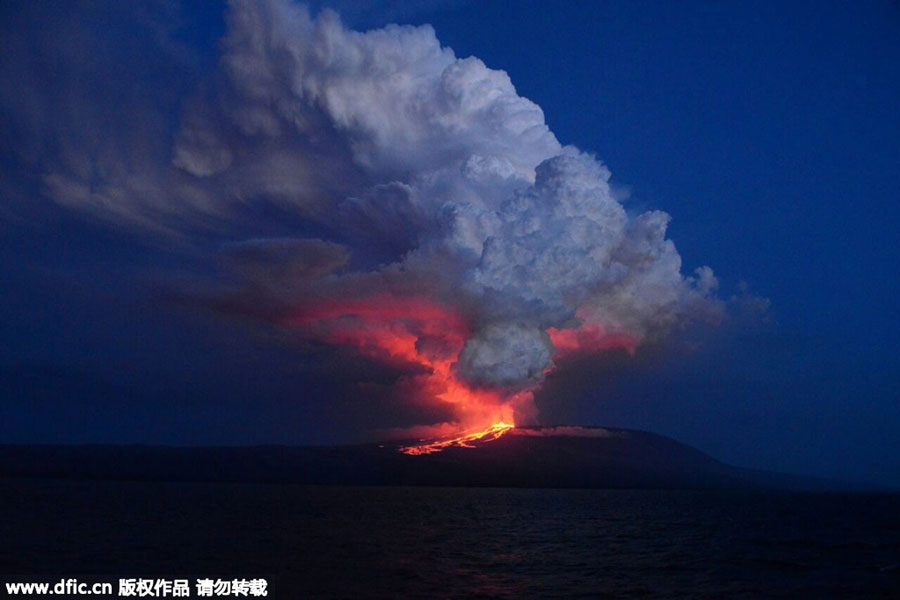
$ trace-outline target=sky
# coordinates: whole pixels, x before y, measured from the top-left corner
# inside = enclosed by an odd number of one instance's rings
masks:
[[[900,321],[896,307],[900,220],[900,6],[886,0],[855,3],[461,2],[317,2],[310,6],[275,0],[261,3],[3,3],[0,63],[0,232],[0,443],[324,444],[366,441],[405,432],[444,432],[508,417],[520,424],[574,424],[634,428],[668,435],[738,466],[900,485]]]

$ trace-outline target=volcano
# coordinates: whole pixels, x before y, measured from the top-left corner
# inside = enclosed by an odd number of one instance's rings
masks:
[[[303,447],[275,446],[235,447],[197,447],[88,445],[78,446],[40,445],[0,445],[0,478],[42,478],[237,482],[336,485],[387,485],[489,487],[648,489],[824,489],[845,487],[832,482],[739,468],[722,463],[699,450],[662,435],[635,430],[593,427],[558,426],[554,427],[504,427],[479,437],[465,437],[463,443],[448,443],[433,451],[413,453],[408,448],[430,446],[441,441],[408,440],[356,445]]]

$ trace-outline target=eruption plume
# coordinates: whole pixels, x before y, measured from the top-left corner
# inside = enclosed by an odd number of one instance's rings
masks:
[[[61,167],[44,176],[45,191],[59,202],[86,208],[108,219],[185,238],[214,227],[232,238],[218,252],[229,281],[203,299],[220,310],[265,321],[313,343],[351,347],[370,359],[398,366],[407,373],[400,383],[408,395],[443,402],[452,417],[447,423],[424,423],[440,434],[486,428],[492,437],[504,434],[509,425],[536,421],[533,395],[548,372],[569,355],[634,348],[649,338],[663,335],[678,323],[718,311],[716,280],[708,266],[683,276],[680,256],[666,234],[669,215],[659,211],[630,214],[610,189],[610,171],[592,155],[559,143],[545,123],[541,107],[518,95],[506,73],[488,68],[477,57],[460,58],[438,42],[432,27],[391,26],[363,33],[346,29],[333,11],[311,17],[306,8],[286,0],[233,2],[217,71],[184,102],[165,168],[107,168],[103,180]],[[289,218],[303,234],[274,237],[247,234],[240,221],[252,205]]]

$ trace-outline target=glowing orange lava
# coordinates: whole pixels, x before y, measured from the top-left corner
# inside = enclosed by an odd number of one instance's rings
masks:
[[[474,448],[474,442],[487,442],[496,440],[513,429],[514,425],[500,420],[485,429],[467,433],[458,437],[434,441],[426,442],[417,445],[405,446],[398,449],[402,453],[410,455],[424,455],[442,451],[451,447]]]

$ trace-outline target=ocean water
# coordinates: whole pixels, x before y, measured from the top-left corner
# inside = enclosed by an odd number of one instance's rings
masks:
[[[195,483],[0,481],[0,576],[4,581],[77,579],[115,582],[120,578],[265,578],[272,598],[900,598],[900,496],[887,494],[767,494],[655,491],[331,487]]]

